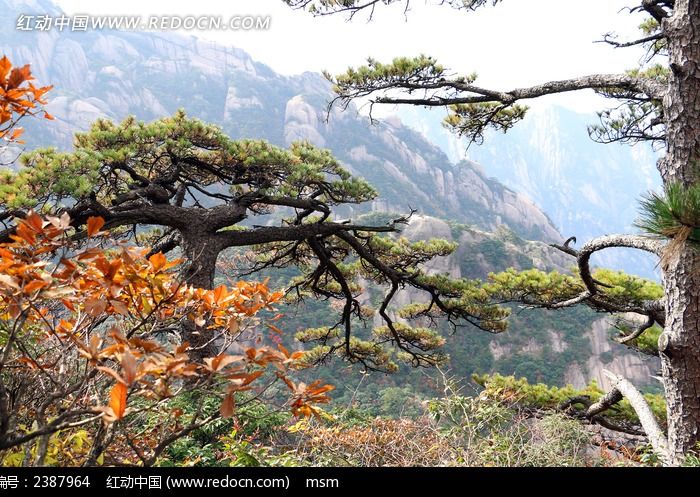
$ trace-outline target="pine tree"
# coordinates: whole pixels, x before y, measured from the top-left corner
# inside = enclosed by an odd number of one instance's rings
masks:
[[[295,267],[299,272],[287,292],[291,299],[310,297],[341,302],[340,318],[324,327],[303,331],[299,337],[317,345],[306,354],[307,363],[316,363],[336,354],[374,370],[395,371],[399,360],[418,366],[434,365],[445,358],[439,350],[444,341],[434,330],[394,322],[392,304],[399,290],[412,287],[425,296],[427,304],[402,311],[402,317],[416,319],[439,313],[456,327],[470,323],[491,332],[503,331],[508,309],[494,305],[480,283],[426,274],[424,263],[452,252],[456,245],[438,240],[410,242],[396,234],[409,216],[378,226],[335,220],[336,209],[374,199],[377,193],[366,181],[352,176],[330,153],[302,141],[284,149],[256,140],[233,141],[218,128],[180,113],[147,124],[130,118],[118,124],[101,119],[88,132],[76,135],[74,151],[64,153],[45,148],[22,155],[19,169],[3,171],[0,183],[0,204],[20,217],[28,208],[69,215],[78,239],[85,236],[88,219],[100,216],[113,237],[147,236],[155,254],[180,249],[188,262],[181,276],[188,283],[200,288],[213,288],[217,260],[226,249],[246,249],[250,275],[273,268]],[[355,325],[373,315],[360,301],[361,281],[371,281],[377,289],[385,289],[378,310],[385,323],[369,336],[357,336]],[[184,330],[184,337],[203,358],[217,353],[210,332],[191,323]],[[9,222],[0,239],[12,240],[18,221]]]
[[[665,190],[643,201],[642,235],[614,235],[591,240],[578,251],[565,244],[559,248],[576,258],[583,286],[580,292],[565,299],[555,299],[547,305],[561,307],[584,303],[606,312],[634,312],[642,316],[643,325],[632,333],[638,337],[657,324],[663,328],[658,343],[668,414],[668,436],[661,436],[655,421],[647,416],[650,439],[663,459],[670,464],[680,464],[700,439],[700,262],[697,256],[698,246],[697,230],[700,225],[697,192],[700,176],[700,46],[700,3],[696,0],[642,0],[629,12],[646,14],[639,39],[621,41],[613,35],[605,35],[603,41],[614,47],[645,47],[647,55],[640,67],[617,74],[594,74],[522,88],[503,90],[483,88],[477,84],[475,75],[454,76],[432,57],[398,58],[385,64],[371,58],[366,65],[336,76],[328,75],[338,95],[334,102],[344,104],[361,97],[375,104],[403,104],[448,108],[445,127],[473,142],[481,142],[487,129],[506,131],[524,118],[527,110],[522,101],[552,94],[590,89],[615,101],[617,107],[600,112],[600,123],[589,128],[590,137],[601,142],[651,142],[665,147],[665,154],[657,163]],[[663,273],[664,296],[636,302],[610,298],[605,286],[590,274],[589,260],[593,253],[612,247],[622,247],[646,251],[659,256]],[[291,7],[309,10],[317,15],[344,13],[352,17],[362,11],[371,18],[376,8],[391,4],[403,4],[405,0],[343,1],[315,0],[285,0]],[[446,0],[441,5],[469,11],[499,4],[500,0]],[[642,400],[624,379],[615,378],[614,400],[620,392],[638,399],[640,412],[645,410]]]

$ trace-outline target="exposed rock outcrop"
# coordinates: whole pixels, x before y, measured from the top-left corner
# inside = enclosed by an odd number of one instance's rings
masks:
[[[600,386],[606,390],[610,388],[610,382],[603,372],[603,368],[623,376],[635,384],[647,384],[655,370],[660,366],[657,360],[652,360],[647,356],[631,351],[625,347],[614,342],[609,338],[610,322],[609,318],[603,318],[594,322],[588,334],[591,343],[592,353],[586,363],[589,380],[594,378]]]

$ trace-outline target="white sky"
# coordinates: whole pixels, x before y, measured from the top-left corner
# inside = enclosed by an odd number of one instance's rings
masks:
[[[257,60],[284,74],[326,70],[337,73],[352,65],[360,65],[369,55],[385,62],[398,55],[417,55],[423,53],[434,56],[444,65],[461,73],[478,72],[480,85],[504,89],[595,72],[616,72],[636,66],[640,53],[634,49],[614,49],[604,44],[594,44],[604,33],[612,31],[633,36],[640,17],[620,10],[636,3],[631,0],[505,0],[502,5],[484,8],[474,13],[427,5],[437,0],[413,0],[406,19],[401,5],[378,8],[373,21],[368,23],[364,14],[359,13],[351,23],[339,15],[314,18],[308,13],[293,11],[279,0],[237,0],[224,3],[220,0],[128,0],[96,2],[92,0],[56,0],[67,13],[114,15],[222,15],[225,19],[234,15],[268,15],[272,17],[270,30],[253,32],[217,32],[191,31],[187,33],[245,49]],[[581,111],[590,111],[599,108],[597,97],[590,94],[549,97],[550,101]]]

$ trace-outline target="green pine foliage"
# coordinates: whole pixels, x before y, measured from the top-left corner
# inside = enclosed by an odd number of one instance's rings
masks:
[[[574,297],[584,290],[583,284],[578,276],[563,274],[556,271],[546,272],[536,269],[531,269],[519,271],[512,268],[502,272],[490,274],[488,282],[484,288],[492,297],[504,299],[509,301],[527,303],[537,306],[545,306]],[[598,269],[593,272],[593,278],[602,283],[600,287],[600,294],[615,300],[637,303],[648,300],[654,300],[663,297],[663,289],[658,283],[633,275],[627,274],[623,272],[606,269]]]
[[[140,184],[139,176],[149,181],[171,178],[175,175],[204,187],[220,183],[227,185],[227,178],[236,177],[227,186],[231,193],[243,193],[245,188],[257,188],[263,195],[300,196],[312,191],[314,182],[324,182],[330,188],[319,200],[331,205],[361,203],[376,198],[376,192],[365,180],[353,176],[326,150],[317,148],[305,142],[294,143],[286,150],[262,140],[231,140],[219,127],[188,117],[182,110],[172,115],[146,124],[131,117],[118,124],[105,120],[96,121],[88,132],[76,134],[74,151],[65,153],[50,149],[39,149],[22,156],[19,171],[7,169],[0,174],[0,202],[11,207],[37,207],[45,204],[56,205],[69,198],[78,199],[94,192],[98,201],[107,205]]]
[[[98,182],[99,178],[100,157],[92,151],[86,150],[80,150],[73,154],[61,153],[54,150],[45,148],[36,150],[20,157],[19,170],[7,168],[0,171],[0,203],[12,209],[42,207],[41,199],[45,199],[48,193],[55,196],[57,204],[62,205],[71,199],[89,194]]]
[[[496,374],[494,375],[474,375],[473,379],[484,388],[483,394],[495,400],[505,401],[523,407],[528,407],[555,410],[563,403],[575,397],[586,397],[592,402],[599,400],[605,393],[595,381],[591,382],[588,386],[582,389],[576,389],[569,385],[562,387],[550,386],[542,383],[532,384],[527,379]],[[666,405],[663,395],[657,394],[644,394],[645,398],[653,412],[660,421],[664,423],[666,416]],[[639,422],[634,411],[627,401],[623,400],[612,410],[606,414],[613,418],[622,419],[633,422]]]
[[[471,142],[479,144],[483,143],[484,133],[488,128],[505,133],[525,117],[528,107],[523,105],[516,104],[484,103],[475,103],[473,104],[454,104],[449,107],[449,113],[442,123],[450,131],[461,137],[465,137]]]
[[[651,192],[641,200],[640,217],[636,224],[643,231],[653,236],[667,239],[675,237],[688,230],[687,239],[695,243],[700,242],[700,185],[693,185],[689,187],[685,187],[679,183],[669,183],[662,193]]]
[[[344,74],[334,77],[327,73],[324,75],[335,84],[334,88],[336,92],[359,86],[371,86],[380,81],[386,83],[401,83],[411,81],[438,81],[445,76],[445,68],[439,64],[434,58],[424,55],[416,57],[397,57],[388,64],[384,64],[373,58],[367,58],[367,65],[356,68],[350,67]],[[473,75],[464,79],[465,83],[473,83],[477,76]]]

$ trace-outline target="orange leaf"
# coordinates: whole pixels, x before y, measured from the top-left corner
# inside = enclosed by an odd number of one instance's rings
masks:
[[[224,397],[224,399],[220,408],[220,413],[223,418],[229,418],[233,416],[235,408],[234,403],[233,394],[229,394]]]
[[[32,281],[28,283],[24,286],[23,290],[25,294],[29,294],[36,290],[43,288],[49,285],[50,283],[46,281],[37,279]]]
[[[116,420],[123,418],[127,404],[127,396],[128,390],[127,386],[121,383],[116,383],[112,389],[110,395],[110,399],[109,406],[113,412]]]
[[[108,300],[94,298],[87,301],[84,306],[86,312],[90,315],[94,317],[98,317],[102,315],[106,310],[108,305]]]
[[[61,301],[65,307],[71,311],[75,311],[75,308],[70,300],[66,299],[61,299]]]
[[[9,138],[10,141],[17,141],[20,136],[24,133],[24,129],[20,127],[18,127],[14,129]]]
[[[93,236],[99,232],[99,231],[105,223],[104,219],[101,217],[90,216],[87,221],[87,228],[88,236]]]
[[[115,312],[119,314],[124,316],[128,316],[130,315],[128,307],[124,302],[116,300],[111,300],[110,302],[114,311]]]
[[[154,271],[159,271],[165,266],[167,262],[167,258],[165,256],[161,251],[157,253],[152,255],[148,259]]]
[[[44,224],[43,220],[35,211],[31,210],[27,215],[23,221],[27,226],[31,227],[35,232],[41,232]]]
[[[36,239],[35,235],[31,230],[26,224],[22,223],[17,226],[16,231],[16,237],[14,234],[10,237],[18,241],[22,240],[28,244],[32,245],[36,243]]]
[[[264,370],[258,370],[247,375],[244,377],[242,385],[245,385],[244,386],[249,384],[259,377],[264,374]]]
[[[291,380],[279,372],[277,375],[287,386],[291,391],[295,391],[297,387],[294,384]]]
[[[7,77],[12,67],[12,64],[6,55],[0,60],[0,84],[4,84]]]
[[[93,259],[97,257],[102,254],[102,250],[97,247],[89,247],[83,251],[78,254],[76,258],[80,261],[89,259]]]
[[[278,344],[278,346],[279,350],[283,353],[285,357],[289,357],[290,355],[290,353],[287,348],[282,345],[283,344]]]
[[[282,330],[273,324],[267,323],[267,327],[268,327],[273,331],[276,333],[281,335],[282,334]]]
[[[118,383],[123,383],[126,387],[126,383],[125,381],[117,372],[110,368],[102,366],[97,366],[96,369],[108,374],[117,380]]]
[[[21,357],[17,359],[17,362],[28,365],[29,369],[44,369],[44,367],[39,364],[33,359],[26,357]]]
[[[7,88],[12,89],[16,88],[26,81],[32,79],[30,69],[28,64],[21,67],[16,67],[11,70],[10,75],[7,81]]]
[[[153,341],[141,339],[137,337],[130,339],[130,343],[136,347],[142,348],[145,352],[149,353],[159,351],[163,348],[157,343]]]
[[[241,361],[243,357],[239,355],[229,355],[221,354],[214,357],[204,358],[204,361],[208,369],[213,372],[217,372],[221,370],[228,365],[232,363]]]
[[[240,328],[240,322],[238,318],[234,317],[233,317],[229,319],[227,326],[230,333],[234,334],[238,332]]]
[[[306,394],[310,397],[315,397],[320,396],[325,393],[331,391],[335,389],[336,388],[332,385],[327,384],[323,386],[315,388],[308,388]]]
[[[137,365],[135,357],[131,353],[127,351],[121,358],[121,365],[123,370],[125,382],[130,385],[136,380],[137,374]]]
[[[228,291],[225,285],[221,285],[219,286],[213,290],[213,294],[215,303],[219,305],[225,300],[228,295]]]

